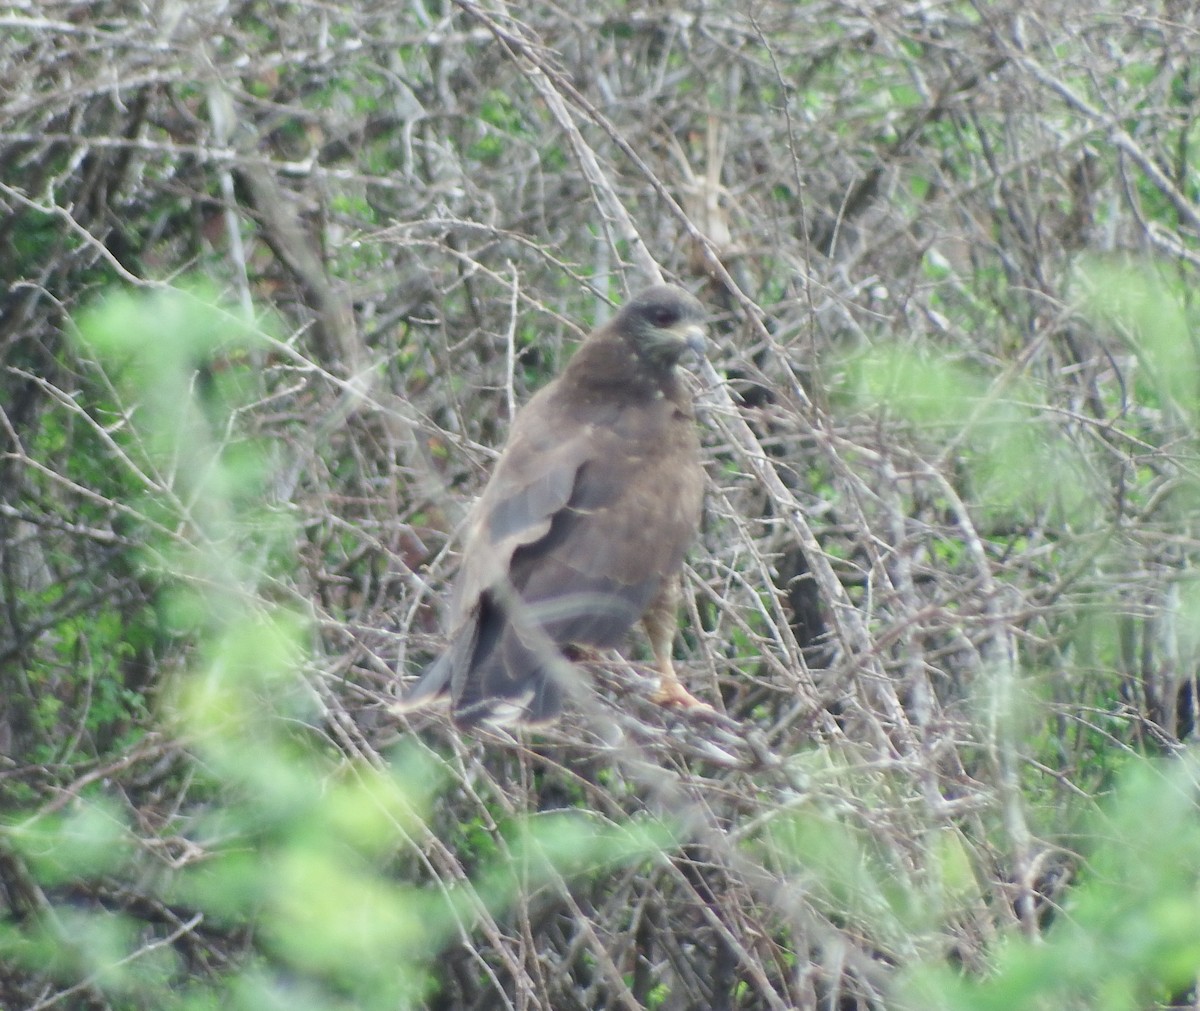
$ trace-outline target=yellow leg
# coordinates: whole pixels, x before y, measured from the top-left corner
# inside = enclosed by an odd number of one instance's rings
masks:
[[[651,700],[660,705],[687,708],[712,709],[709,705],[694,697],[680,682],[673,667],[672,652],[679,592],[678,580],[670,579],[652,603],[642,619],[661,679],[659,689],[651,696]]]

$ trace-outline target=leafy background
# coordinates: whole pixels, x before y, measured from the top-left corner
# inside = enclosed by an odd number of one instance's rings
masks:
[[[1200,17],[1190,4],[702,2],[658,4],[127,2],[10,4],[0,16],[0,1001],[10,1008],[1063,1008],[1196,1007],[1200,827],[1195,808],[1197,433],[1196,283],[1200,205],[1195,151]],[[580,336],[643,282],[652,261],[713,311],[711,365],[697,380],[710,485],[704,531],[690,558],[677,656],[691,686],[720,710],[713,720],[665,713],[648,703],[641,645],[595,666],[595,699],[548,732],[504,741],[458,736],[438,714],[396,715],[391,703],[438,649],[460,525],[518,405],[557,371]]]

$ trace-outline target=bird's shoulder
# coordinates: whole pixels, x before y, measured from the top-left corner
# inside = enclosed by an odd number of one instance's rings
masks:
[[[574,388],[561,377],[536,393],[514,418],[508,441],[474,510],[468,540],[475,543],[520,545],[542,535],[556,512],[566,507],[586,479],[587,486],[619,487],[652,473],[657,482],[663,463],[686,468],[694,457],[698,468],[698,443],[689,400],[680,404],[664,395],[634,398],[607,396],[603,390]]]

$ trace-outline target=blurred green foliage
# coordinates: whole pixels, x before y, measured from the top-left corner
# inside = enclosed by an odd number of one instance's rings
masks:
[[[268,590],[287,570],[296,530],[269,490],[279,451],[244,435],[239,413],[260,394],[253,362],[264,350],[264,323],[229,308],[203,285],[107,297],[79,320],[79,344],[114,383],[108,447],[135,478],[126,503],[145,573],[159,582],[157,623],[186,648],[187,664],[155,692],[159,731],[177,737],[193,759],[193,791],[209,803],[166,820],[160,837],[185,842],[186,857],[170,863],[147,851],[147,831],[101,780],[39,811],[8,813],[0,824],[0,851],[20,859],[48,904],[35,917],[0,924],[0,958],[126,1008],[393,1008],[417,1005],[433,984],[436,953],[458,933],[476,929],[481,909],[502,910],[518,894],[564,877],[585,879],[620,866],[652,866],[676,843],[671,827],[653,819],[619,824],[577,808],[459,826],[456,848],[472,860],[464,881],[435,880],[427,872],[430,812],[445,775],[436,758],[412,748],[397,748],[386,767],[348,759],[324,733],[307,614]],[[797,755],[810,783],[840,781],[824,797],[856,797],[861,810],[807,796],[767,818],[742,843],[747,856],[777,869],[814,907],[907,964],[899,999],[914,1007],[958,1009],[1121,1008],[1146,1005],[1188,988],[1200,963],[1198,766],[1192,756],[1165,765],[1131,760],[1112,774],[1116,793],[1091,822],[1072,829],[1085,840],[1076,886],[1043,938],[1003,937],[983,979],[947,969],[937,941],[944,923],[985,902],[970,839],[951,827],[925,834],[918,854],[890,845],[867,812],[903,802],[904,791],[888,777]],[[883,347],[855,357],[846,370],[845,402],[898,419],[965,473],[981,509],[1059,511],[1062,522],[1092,521],[1080,451],[1049,424],[1033,383],[911,348]],[[1088,282],[1107,293],[1096,305],[1127,333],[1158,404],[1191,425],[1196,371],[1185,308],[1151,278],[1095,269]],[[155,935],[131,917],[78,901],[132,876],[176,919]],[[207,966],[172,943],[192,930],[244,937],[238,961]],[[103,607],[86,618],[91,644],[121,656],[123,626]],[[95,718],[147,702],[127,697],[98,673]],[[997,717],[1044,749],[1055,741],[1007,710]],[[1200,594],[1186,582],[1178,597],[1180,621],[1194,624]],[[939,563],[952,566],[965,550],[960,541],[941,538]],[[1032,488],[1028,468],[1055,478]],[[671,994],[658,986],[651,1003],[666,1004]],[[73,648],[70,624],[62,630],[62,649]],[[753,652],[748,637],[734,651]]]
[[[1166,420],[1186,424],[1189,436],[1195,439],[1200,418],[1200,350],[1196,344],[1200,317],[1189,290],[1193,282],[1156,265],[1093,258],[1085,262],[1078,272],[1082,290],[1093,317],[1114,327],[1137,358],[1135,380],[1138,405],[1166,412]]]
[[[192,793],[210,798],[201,809],[166,817],[158,838],[187,855],[174,863],[145,850],[146,826],[133,827],[131,811],[99,781],[48,810],[6,813],[0,821],[0,850],[24,861],[34,891],[51,899],[34,918],[0,924],[0,960],[123,1007],[187,1008],[391,1009],[414,1005],[429,984],[428,965],[454,931],[473,929],[480,908],[502,909],[517,892],[561,875],[583,875],[655,857],[671,840],[660,823],[618,825],[581,812],[550,813],[510,821],[500,842],[488,834],[475,879],[434,887],[422,871],[425,818],[442,777],[436,759],[412,748],[397,748],[387,768],[349,760],[328,743],[308,673],[313,667],[308,620],[298,608],[272,601],[264,590],[288,563],[282,548],[296,536],[284,510],[268,500],[271,452],[238,433],[237,411],[257,394],[251,361],[261,350],[262,321],[245,318],[201,285],[108,296],[78,321],[81,352],[98,360],[120,390],[126,420],[114,445],[133,472],[145,477],[132,508],[141,517],[142,563],[159,582],[162,621],[191,658],[170,684],[158,685],[159,732],[175,735],[193,758]],[[144,925],[70,898],[97,895],[129,875],[173,917],[177,927],[148,937]],[[233,964],[190,963],[171,942],[192,931],[245,937],[243,959]]]
[[[1111,747],[1120,736],[1119,699],[1113,699],[1079,728],[1081,752],[1070,757],[1077,781],[1112,795],[1086,818],[1060,811],[1041,831],[1082,841],[1076,882],[1060,910],[1044,912],[1050,929],[1031,938],[1012,928],[988,954],[985,975],[949,968],[940,954],[904,974],[898,1006],[959,1011],[1036,1011],[1055,1009],[1113,1011],[1187,1000],[1200,968],[1200,764],[1193,750],[1167,762],[1140,758]],[[1109,504],[1095,494],[1086,475],[1103,468],[1055,422],[1056,411],[1029,377],[1008,372],[991,376],[982,366],[928,347],[893,344],[874,346],[845,360],[841,404],[908,427],[923,456],[958,472],[971,513],[985,530],[1040,514],[1053,516],[1053,525],[1087,529],[1106,524]],[[971,856],[952,836],[937,842],[919,865],[940,872],[926,881],[910,873],[858,825],[817,807],[774,820],[769,835],[773,850],[793,858],[809,890],[882,943],[921,928],[923,911],[977,898]],[[1157,265],[1090,260],[1077,273],[1087,313],[1120,336],[1134,358],[1136,416],[1129,421],[1149,439],[1169,436],[1197,450],[1200,363],[1195,312],[1186,284]],[[1033,756],[1052,769],[1065,762],[1063,729],[1039,730],[1050,700],[1037,698],[1039,679],[1035,672],[1012,686],[1024,700],[997,709],[997,717]],[[1069,660],[1078,677],[1122,668],[1122,629],[1113,621],[1116,599],[1097,598],[1093,609],[1076,612],[1075,651]],[[1188,670],[1199,653],[1200,594],[1195,580],[1182,579],[1175,594],[1179,654]],[[1179,481],[1173,493],[1176,516],[1194,516],[1199,492],[1191,478]],[[953,564],[963,546],[942,538],[939,564]],[[1035,776],[1024,782],[1025,801],[1036,811],[1039,790]],[[1084,562],[1104,557],[1104,545]]]
[[[1050,419],[1051,408],[1032,383],[1011,375],[991,377],[976,366],[940,353],[937,349],[884,344],[847,359],[842,401],[909,424],[918,442],[934,457],[961,468],[966,481],[964,497],[994,526],[1007,517],[1051,513],[1056,524],[1085,525],[1094,519],[1097,502],[1085,479],[1092,463],[1079,443],[1069,440]]]
[[[1120,773],[1116,793],[1094,819],[1086,836],[1092,840],[1078,884],[1046,933],[1035,938],[1008,937],[996,952],[987,979],[968,978],[938,964],[908,974],[902,1006],[927,1011],[1124,1011],[1179,999],[1194,985],[1200,960],[1200,811],[1197,807],[1200,765],[1195,754],[1165,763],[1132,758]]]

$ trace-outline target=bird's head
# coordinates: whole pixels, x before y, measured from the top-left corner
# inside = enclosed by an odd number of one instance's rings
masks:
[[[646,289],[624,304],[613,321],[613,326],[629,343],[639,358],[658,369],[671,369],[687,351],[703,356],[705,346],[705,312],[700,302],[687,291],[672,285],[658,285]]]

